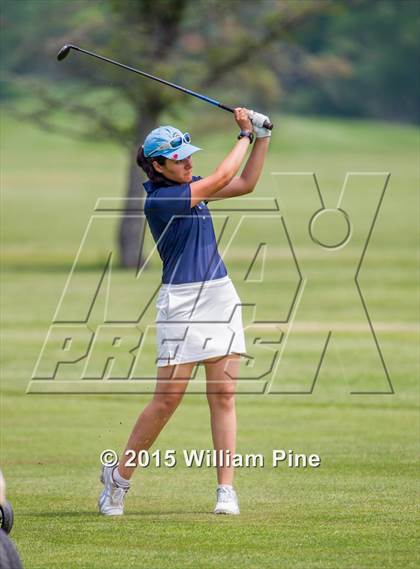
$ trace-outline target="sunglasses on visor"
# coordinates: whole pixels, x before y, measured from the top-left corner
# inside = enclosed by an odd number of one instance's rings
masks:
[[[161,151],[169,149],[175,149],[179,147],[184,143],[191,143],[191,137],[189,133],[185,133],[182,135],[177,135],[170,141],[163,144],[151,152],[147,157],[150,157],[155,154]]]

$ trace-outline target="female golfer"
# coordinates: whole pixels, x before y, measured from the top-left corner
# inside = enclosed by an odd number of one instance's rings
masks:
[[[239,514],[238,500],[233,487],[234,470],[227,458],[235,453],[236,435],[235,384],[239,369],[240,355],[246,352],[242,322],[241,303],[218,252],[208,201],[239,196],[252,192],[260,176],[270,140],[270,131],[262,126],[267,117],[243,108],[236,108],[234,115],[240,132],[233,148],[212,174],[204,178],[193,176],[191,155],[201,149],[192,145],[190,135],[170,126],[158,127],[148,135],[138,153],[137,162],[150,179],[144,184],[146,191],[145,214],[152,234],[163,262],[162,284],[157,299],[157,382],[153,398],[139,416],[130,436],[123,457],[118,466],[103,468],[101,478],[104,488],[99,500],[99,512],[108,515],[123,515],[124,497],[129,488],[134,467],[127,463],[127,451],[137,454],[150,448],[180,403],[196,363],[204,363],[206,375],[206,391],[210,412],[213,443],[219,457],[217,468],[217,500],[214,514]],[[237,175],[248,149],[253,142],[254,134],[256,139],[242,173]]]

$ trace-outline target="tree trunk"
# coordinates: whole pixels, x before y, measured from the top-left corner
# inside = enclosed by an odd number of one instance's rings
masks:
[[[120,267],[129,268],[141,267],[144,263],[143,250],[144,237],[146,226],[146,220],[138,217],[139,213],[139,201],[128,198],[140,198],[145,197],[145,193],[142,183],[145,179],[144,173],[136,163],[136,155],[138,147],[144,140],[147,135],[152,129],[157,127],[157,121],[160,113],[159,110],[149,109],[147,113],[143,112],[140,113],[137,121],[136,135],[137,143],[130,153],[128,168],[128,172],[126,196],[125,212],[120,224],[118,238]]]

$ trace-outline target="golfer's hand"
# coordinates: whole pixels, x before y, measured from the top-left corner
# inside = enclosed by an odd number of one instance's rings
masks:
[[[234,114],[236,122],[241,130],[247,131],[251,131],[252,133],[253,127],[253,126],[249,117],[249,110],[245,108],[241,108],[239,107],[234,109]]]
[[[271,136],[271,130],[267,129],[263,126],[266,119],[269,123],[270,121],[269,117],[251,110],[249,112],[249,117],[251,121],[253,126],[253,130],[257,138],[266,138]]]

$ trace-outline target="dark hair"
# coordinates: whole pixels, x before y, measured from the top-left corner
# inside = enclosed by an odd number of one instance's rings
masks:
[[[147,176],[153,183],[158,184],[163,186],[168,185],[173,185],[173,182],[169,181],[165,176],[156,171],[152,163],[154,161],[161,165],[164,165],[166,161],[166,158],[162,156],[159,156],[148,158],[144,155],[144,151],[142,146],[138,149],[136,161],[139,167],[143,169],[143,170]]]

